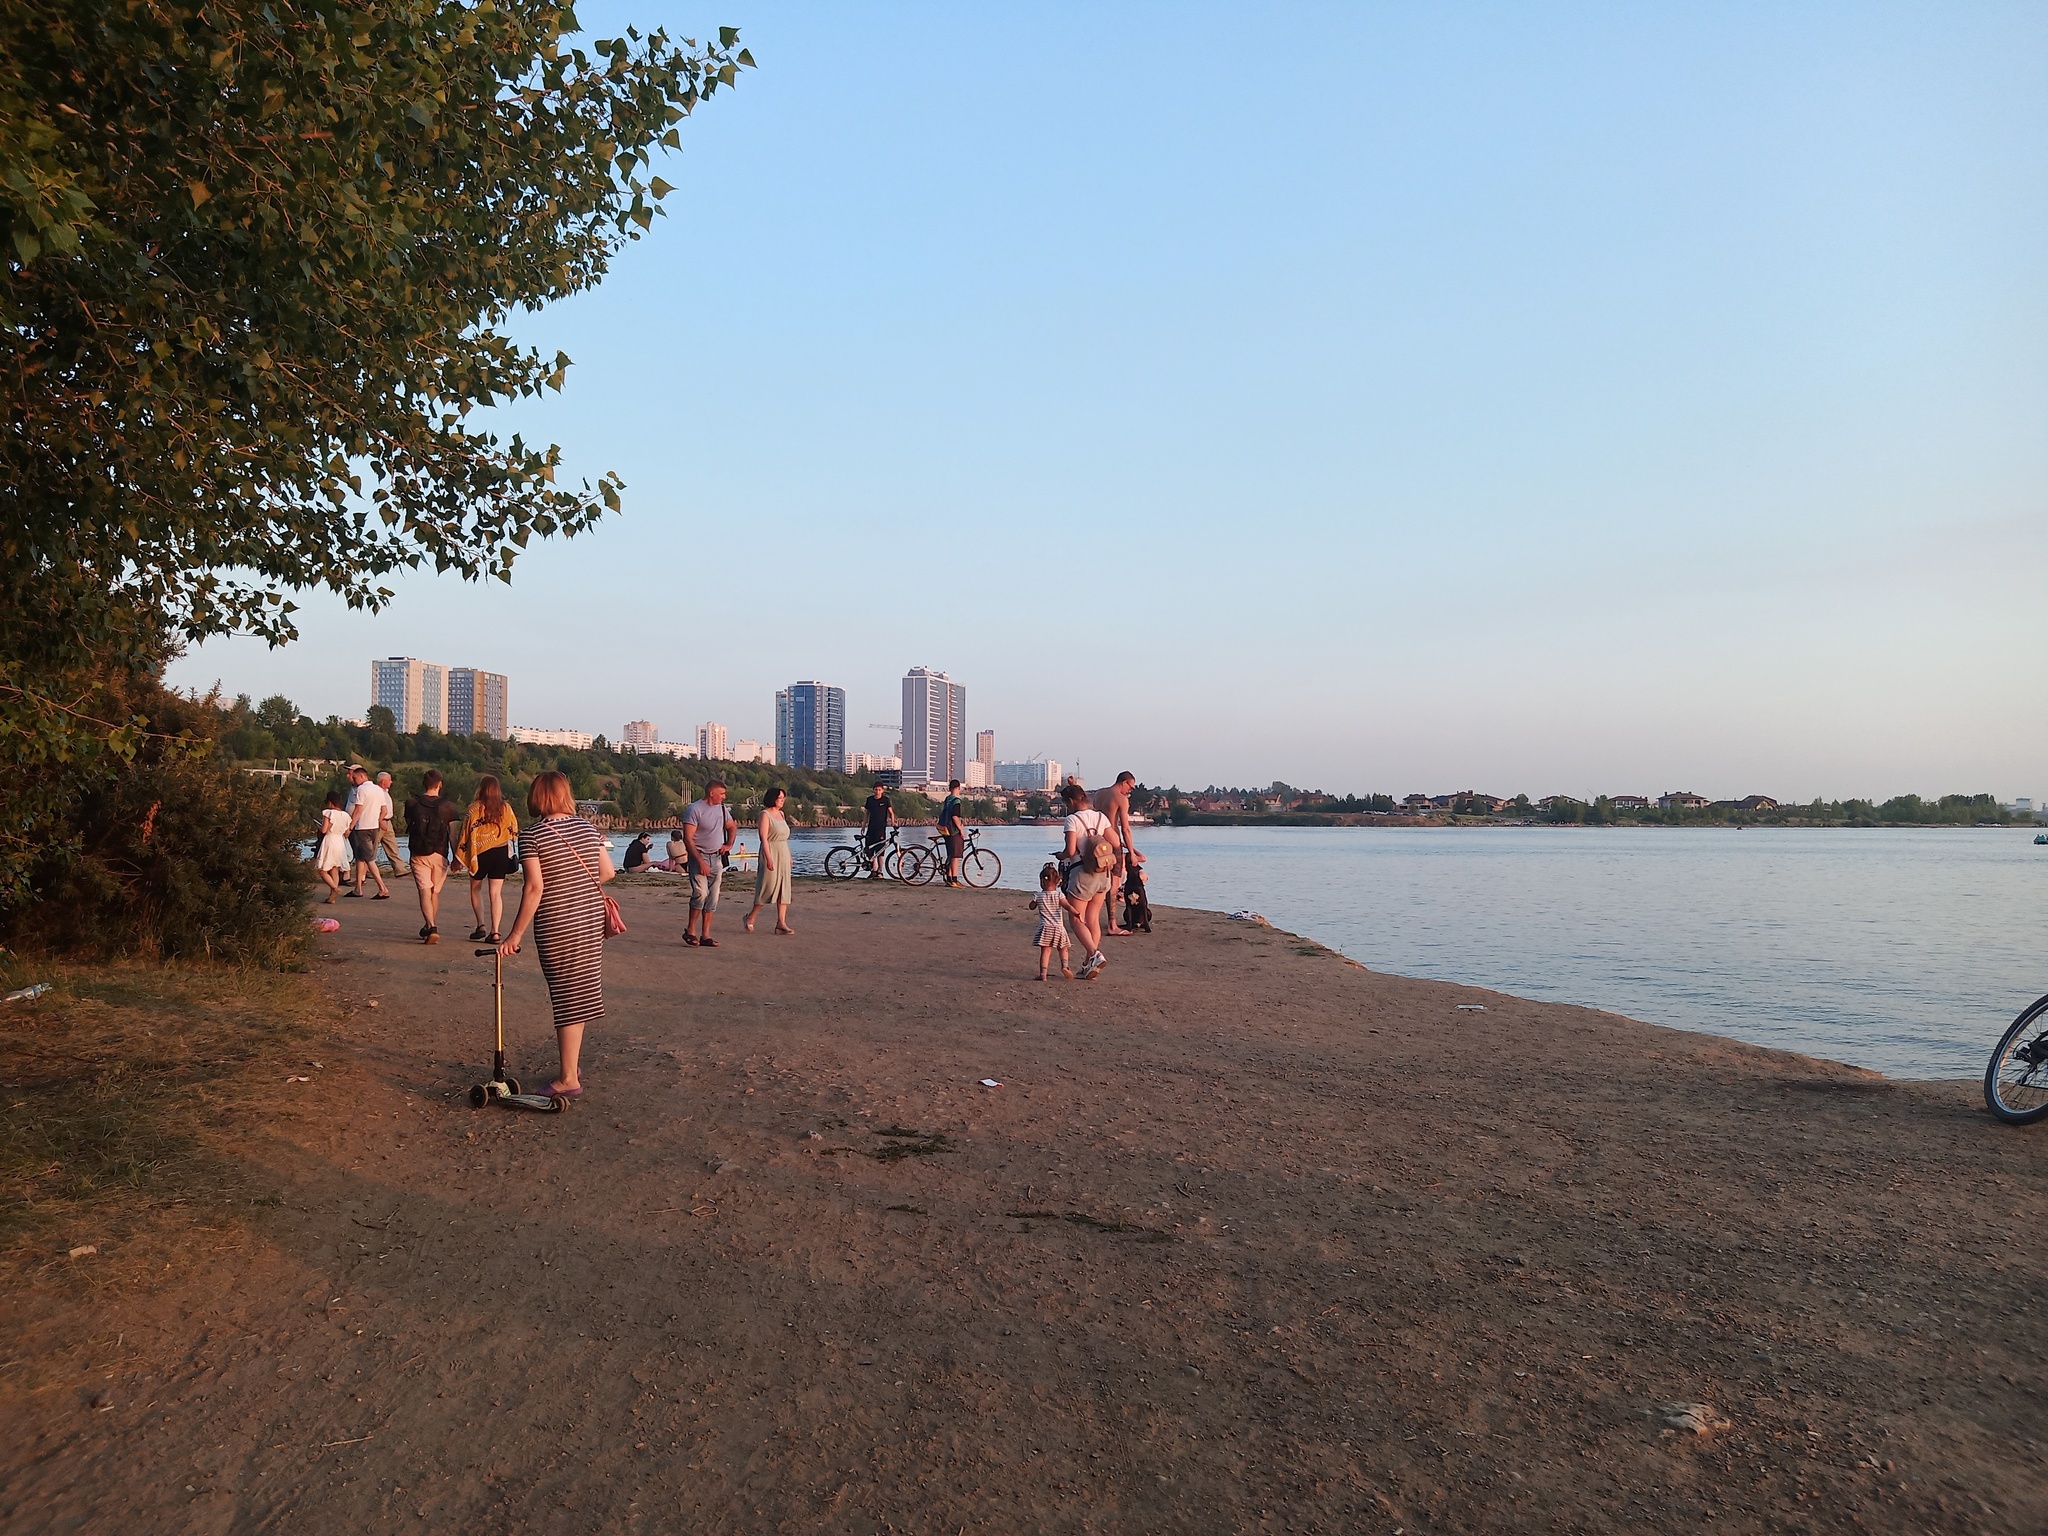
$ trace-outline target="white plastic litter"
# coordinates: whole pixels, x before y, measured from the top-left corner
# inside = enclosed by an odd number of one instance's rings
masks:
[[[1002,1087],[1003,1085],[1000,1081],[992,1078],[985,1078],[980,1080],[980,1085],[984,1087],[993,1089]]]
[[[1248,909],[1241,909],[1227,914],[1229,920],[1242,922],[1255,923],[1264,926],[1271,926],[1268,920],[1262,915]]]
[[[1460,1005],[1455,1005],[1458,1011],[1486,1011],[1486,1005],[1470,1004],[1464,1004]]]
[[[7,992],[0,1000],[8,1003],[19,1002],[32,1002],[53,990],[50,985],[41,983]]]

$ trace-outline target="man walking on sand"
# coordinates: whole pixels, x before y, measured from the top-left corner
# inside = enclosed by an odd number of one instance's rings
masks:
[[[1130,797],[1137,782],[1135,774],[1128,770],[1119,774],[1111,787],[1095,792],[1092,801],[1094,808],[1108,818],[1117,849],[1113,890],[1121,889],[1132,863],[1143,864],[1145,859],[1135,848],[1131,840]],[[1118,924],[1115,901],[1107,904],[1107,934],[1126,935],[1131,931]]]
[[[351,786],[344,808],[351,820],[350,842],[354,860],[353,889],[347,894],[353,898],[361,898],[364,870],[368,871],[378,887],[377,899],[388,899],[390,893],[376,864],[379,826],[389,814],[389,798],[380,787],[371,781],[367,770],[360,765],[351,765],[346,773]]]
[[[430,769],[424,775],[422,792],[408,801],[405,811],[411,877],[414,881],[423,920],[419,935],[425,944],[438,944],[438,907],[447,872],[447,856],[451,835],[463,817],[462,809],[444,800],[440,792],[444,777],[436,770]]]
[[[690,908],[684,940],[685,944],[700,947],[720,947],[711,936],[711,922],[717,903],[724,868],[738,825],[725,803],[727,786],[714,778],[707,786],[704,797],[692,803],[683,814],[681,831],[688,851],[687,859],[691,882]]]
[[[384,796],[384,808],[378,830],[378,846],[389,859],[394,875],[405,878],[409,873],[409,866],[401,855],[394,828],[395,805],[393,799],[393,776],[387,771],[378,773],[376,781]]]

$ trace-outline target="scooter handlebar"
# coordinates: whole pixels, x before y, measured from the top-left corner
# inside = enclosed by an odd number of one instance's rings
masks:
[[[490,956],[497,953],[496,947],[487,947],[474,950],[475,956],[480,958]]]

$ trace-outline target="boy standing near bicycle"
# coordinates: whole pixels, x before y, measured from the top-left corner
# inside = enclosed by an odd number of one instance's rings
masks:
[[[881,862],[887,846],[890,830],[895,824],[893,805],[887,792],[887,785],[878,779],[873,786],[873,792],[863,804],[866,819],[865,836],[865,849],[869,864],[869,878],[881,878]]]

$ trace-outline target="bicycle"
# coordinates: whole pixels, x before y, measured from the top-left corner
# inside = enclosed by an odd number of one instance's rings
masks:
[[[2048,996],[2043,996],[2024,1009],[2004,1034],[1993,1054],[1985,1074],[1984,1090],[1987,1107],[1994,1116],[2009,1124],[2026,1125],[2048,1117]]]
[[[870,854],[863,831],[853,843],[837,845],[827,853],[824,865],[827,876],[836,879],[851,879],[865,871],[871,871],[878,861],[884,876],[907,881],[911,878],[906,870],[921,852],[917,849],[899,847],[896,827],[890,826],[885,844],[879,854]]]
[[[923,884],[944,873],[950,863],[950,852],[944,834],[936,834],[923,848],[911,847],[903,851],[904,870],[898,876],[908,883]],[[968,884],[980,888],[991,888],[1001,876],[1001,860],[993,851],[979,846],[976,829],[967,829],[965,837],[961,866],[962,879]]]

